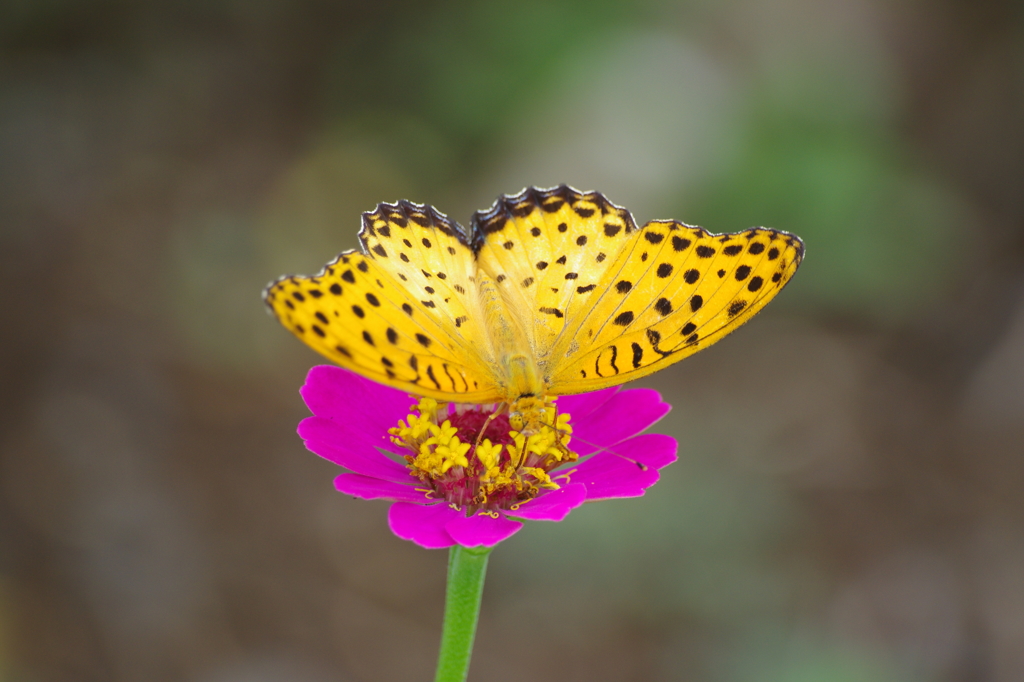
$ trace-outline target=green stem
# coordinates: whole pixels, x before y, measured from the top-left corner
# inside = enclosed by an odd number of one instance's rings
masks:
[[[478,619],[490,547],[471,548],[455,545],[450,550],[443,629],[435,682],[464,682],[467,676]]]

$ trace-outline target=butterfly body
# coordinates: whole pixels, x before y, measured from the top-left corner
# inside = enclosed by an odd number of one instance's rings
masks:
[[[500,198],[490,210],[475,214],[468,230],[428,206],[410,203],[383,204],[363,215],[360,251],[343,252],[314,277],[283,277],[267,287],[264,300],[280,321],[307,344],[339,364],[376,381],[438,400],[469,403],[504,403],[527,428],[540,417],[545,397],[599,390],[650,374],[714,343],[760,310],[791,278],[804,255],[801,241],[789,233],[761,228],[721,236],[675,221],[651,221],[639,229],[628,212],[596,193],[582,193],[562,185],[545,191],[530,187],[519,194]]]

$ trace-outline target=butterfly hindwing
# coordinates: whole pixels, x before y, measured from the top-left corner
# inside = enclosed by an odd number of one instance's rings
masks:
[[[565,360],[551,370],[550,389],[555,394],[582,392],[618,384],[650,374],[709,346],[746,322],[774,297],[791,278],[803,256],[803,245],[798,238],[780,231],[757,228],[734,234],[714,235],[702,229],[670,221],[656,221],[646,224],[599,285],[602,293],[591,311],[579,322],[570,340],[561,342],[553,355]]]

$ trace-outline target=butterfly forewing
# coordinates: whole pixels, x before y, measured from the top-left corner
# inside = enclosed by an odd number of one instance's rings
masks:
[[[612,204],[599,193],[582,193],[565,186],[547,190],[528,189],[517,195],[501,197],[490,210],[476,214],[472,223],[474,238],[480,240],[478,263],[499,285],[504,300],[526,330],[538,362],[543,366],[557,360],[549,355],[559,340],[600,295],[599,283],[637,229],[628,211]]]
[[[757,228],[734,234],[717,235],[676,222],[658,221],[647,224],[599,286],[602,292],[592,311],[581,320],[571,343],[560,345],[554,355],[566,359],[551,371],[550,390],[556,394],[585,392],[635,379],[667,366],[709,346],[748,320],[776,295],[793,275],[803,255],[803,245],[796,237],[779,231]]]
[[[279,320],[306,343],[335,362],[376,381],[408,391],[445,400],[488,402],[501,399],[485,344],[466,344],[465,339],[483,336],[478,316],[474,314],[473,252],[459,239],[460,234],[440,216],[415,205],[383,204],[375,211],[364,215],[364,227],[360,235],[366,253],[344,253],[315,277],[288,277],[269,286],[264,297]]]

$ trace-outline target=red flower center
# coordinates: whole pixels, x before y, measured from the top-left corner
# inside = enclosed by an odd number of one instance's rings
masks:
[[[514,510],[519,504],[537,496],[542,488],[559,488],[549,475],[549,471],[578,458],[567,446],[570,438],[569,414],[558,414],[553,401],[548,401],[544,415],[547,420],[535,433],[527,434],[512,430],[506,406],[484,406],[438,403],[431,399],[422,399],[404,421],[391,431],[393,441],[413,451],[405,457],[412,475],[418,478],[433,495],[470,514],[483,510]]]

